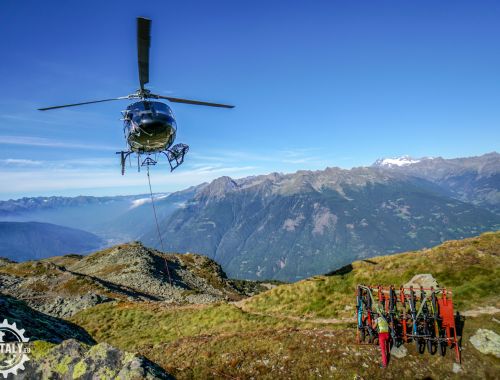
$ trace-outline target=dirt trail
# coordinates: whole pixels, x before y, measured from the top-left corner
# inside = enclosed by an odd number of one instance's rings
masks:
[[[476,317],[483,314],[491,315],[500,313],[500,309],[496,307],[492,306],[486,306],[484,307],[479,307],[475,309],[464,311],[466,312],[460,313],[464,316],[469,317]]]
[[[307,318],[287,315],[276,313],[268,313],[258,312],[250,309],[246,307],[245,300],[234,302],[230,303],[247,314],[251,314],[260,316],[267,317],[282,319],[307,323],[320,324],[335,324],[348,323],[354,320],[351,318]]]

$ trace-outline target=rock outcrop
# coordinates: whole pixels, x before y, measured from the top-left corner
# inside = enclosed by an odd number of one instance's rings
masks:
[[[57,316],[61,318],[69,318],[78,312],[87,308],[92,307],[104,302],[108,302],[114,300],[111,298],[103,295],[92,293],[89,293],[74,297],[63,297],[57,296],[52,302],[40,304],[37,309],[47,314]]]
[[[20,263],[4,262],[0,266],[0,291],[26,302],[30,307],[56,317],[68,318],[80,311],[98,304],[115,300],[142,301],[161,301],[181,303],[211,303],[226,300],[238,300],[247,295],[255,294],[266,289],[260,284],[252,281],[230,280],[216,262],[202,255],[190,254],[166,254],[156,250],[147,248],[138,242],[115,246],[86,256],[75,255],[59,256],[43,260]]]
[[[438,289],[439,287],[437,280],[431,275],[433,274],[417,274],[408,282],[403,286],[408,289],[411,285],[415,289],[419,289],[421,286],[425,288],[429,288],[434,287],[432,288]]]
[[[75,339],[84,343],[89,344],[95,343],[94,339],[81,327],[71,322],[42,313],[28,306],[25,302],[6,295],[0,294],[0,315],[11,323],[16,323],[19,328],[25,329],[27,337],[31,340],[41,340],[49,342],[58,343],[70,339]]]
[[[47,345],[46,343],[37,341],[32,344],[32,359],[26,363],[25,370],[19,372],[16,378],[21,379],[69,379],[145,379],[149,380],[158,379],[174,379],[161,368],[143,357],[117,349],[106,343],[101,343],[93,346],[89,346],[78,341],[71,339],[56,345]]]

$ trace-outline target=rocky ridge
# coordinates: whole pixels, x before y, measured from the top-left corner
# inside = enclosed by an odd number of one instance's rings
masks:
[[[67,318],[84,309],[106,302],[121,300],[136,301],[152,301],[201,304],[227,300],[237,300],[246,295],[255,293],[264,289],[262,285],[252,282],[229,280],[218,264],[204,256],[193,254],[165,254],[153,249],[146,248],[140,243],[136,242],[117,246],[85,256],[75,255],[60,256],[42,260],[19,263],[5,262],[0,267],[0,289],[3,293],[25,301],[30,307],[53,316]]]

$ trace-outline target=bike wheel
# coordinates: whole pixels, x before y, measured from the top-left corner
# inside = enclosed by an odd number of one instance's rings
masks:
[[[433,353],[433,343],[431,339],[430,338],[431,333],[430,335],[429,327],[427,322],[424,322],[424,335],[427,337],[424,339],[424,343],[427,348],[427,350],[431,355],[436,352],[434,351]]]
[[[441,341],[440,344],[440,352],[441,356],[445,356],[446,355],[447,343],[446,341]]]
[[[435,355],[438,349],[438,345],[434,342],[432,340],[428,339],[427,342],[427,347],[428,351],[431,355]]]
[[[422,339],[418,341],[418,351],[420,354],[424,354],[425,352],[426,347],[426,343],[424,339]]]

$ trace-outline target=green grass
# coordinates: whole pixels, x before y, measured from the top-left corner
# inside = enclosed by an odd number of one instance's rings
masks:
[[[455,376],[452,371],[454,358],[453,352],[448,352],[444,358],[439,355],[417,354],[414,344],[406,345],[409,353],[404,359],[392,359],[388,369],[382,371],[378,366],[380,359],[380,353],[377,345],[358,345],[354,343],[355,329],[325,330],[321,329],[309,330],[285,329],[273,330],[243,331],[239,333],[195,337],[182,339],[172,344],[162,344],[140,348],[140,353],[159,364],[178,379],[219,379],[223,378],[258,379],[316,379],[323,378],[346,379],[449,379]],[[476,331],[471,324],[467,331],[464,346],[461,379],[495,379],[500,369],[500,360],[490,355],[485,356],[473,348],[467,339],[471,331]],[[473,324],[491,328],[495,322],[489,322],[491,315]]]
[[[83,327],[99,342],[105,341],[123,350],[134,351],[146,356],[180,379],[258,378],[263,379],[288,378],[297,379],[338,378],[398,379],[403,378],[452,378],[453,356],[451,352],[445,357],[416,354],[414,345],[407,345],[410,354],[403,359],[394,359],[386,371],[378,369],[379,349],[372,345],[360,346],[355,344],[354,295],[356,283],[389,284],[399,285],[419,273],[432,273],[442,286],[453,287],[454,301],[462,310],[485,305],[498,305],[500,231],[461,241],[452,241],[431,249],[355,262],[351,271],[329,276],[319,276],[293,284],[282,285],[244,301],[243,310],[232,304],[222,303],[209,305],[175,306],[164,303],[107,302],[72,316],[71,321]],[[483,315],[476,318],[468,318],[465,325],[462,378],[494,378],[500,369],[500,360],[490,355],[480,354],[467,340],[479,327],[488,328],[499,332],[499,328],[492,315]],[[349,317],[352,323],[332,324],[306,322],[292,318],[305,316],[312,318]]]
[[[356,285],[360,283],[367,284],[400,285],[410,280],[414,275],[422,273],[431,273],[442,287],[452,288],[455,307],[462,310],[483,305],[498,305],[500,301],[498,294],[500,287],[500,232],[483,234],[479,237],[457,241],[451,241],[431,249],[389,256],[371,258],[370,262],[358,261],[352,264],[353,270],[345,274],[328,276],[317,276],[297,283],[281,286],[248,299],[244,306],[249,310],[273,314],[326,318],[349,317],[352,313],[350,306],[354,306],[354,294]]]
[[[52,275],[56,275],[60,273],[60,271],[49,264],[41,262],[35,261],[29,261],[21,263],[14,263],[5,265],[0,267],[0,273],[21,277],[27,277],[45,275],[49,276]]]
[[[282,318],[262,316],[244,312],[231,304],[221,303],[211,305],[178,307],[151,303],[105,303],[83,311],[72,317],[71,321],[83,327],[98,341],[105,341],[124,349],[131,350],[137,349],[139,344],[146,342],[153,345],[172,341],[184,337],[191,337],[199,335],[223,334],[265,329],[296,328],[314,328],[318,324],[305,323],[298,321],[292,321]]]

